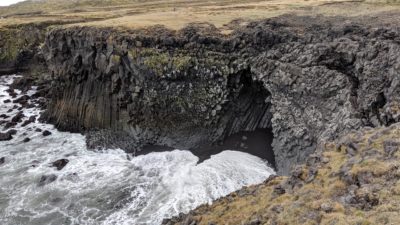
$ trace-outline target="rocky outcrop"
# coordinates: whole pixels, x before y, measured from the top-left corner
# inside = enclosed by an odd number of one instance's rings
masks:
[[[318,18],[285,16],[251,23],[236,29],[230,36],[222,35],[213,25],[195,24],[178,31],[173,31],[160,27],[143,30],[123,31],[105,28],[75,28],[55,29],[48,34],[43,50],[52,76],[51,99],[45,118],[61,129],[73,131],[96,131],[88,141],[91,147],[106,147],[113,143],[123,143],[123,147],[135,151],[148,144],[162,145],[184,149],[195,149],[205,144],[217,142],[232,134],[242,131],[251,131],[261,128],[272,129],[274,136],[272,145],[276,158],[277,170],[283,174],[287,174],[291,166],[304,161],[322,141],[335,139],[342,134],[361,127],[389,125],[400,120],[399,78],[398,74],[400,63],[399,38],[399,27],[395,24],[385,27],[376,20],[364,18],[362,23],[356,19],[317,17]]]

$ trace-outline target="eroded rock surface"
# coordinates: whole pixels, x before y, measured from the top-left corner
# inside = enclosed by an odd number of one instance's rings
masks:
[[[145,30],[119,31],[111,29],[83,28],[55,29],[48,34],[44,48],[44,53],[53,78],[51,86],[51,101],[45,116],[51,122],[61,129],[80,132],[97,130],[88,141],[92,147],[102,146],[111,139],[113,147],[116,143],[123,143],[123,147],[138,150],[144,145],[151,144],[187,149],[194,149],[205,144],[217,142],[234,133],[265,128],[272,129],[274,135],[273,146],[278,171],[286,175],[292,166],[304,161],[321,141],[334,139],[340,135],[364,126],[374,126],[389,125],[400,120],[400,93],[398,72],[400,68],[399,28],[398,24],[384,25],[375,18],[363,18],[362,22],[355,18],[351,20],[344,18],[286,16],[252,23],[238,28],[229,36],[222,35],[211,25],[191,25],[179,31],[173,31],[160,27]]]

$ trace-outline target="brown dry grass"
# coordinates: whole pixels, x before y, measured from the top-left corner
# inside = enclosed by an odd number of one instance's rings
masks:
[[[172,29],[180,29],[189,23],[198,22],[209,22],[220,28],[235,19],[254,20],[276,16],[284,14],[315,15],[319,14],[351,16],[368,15],[385,11],[399,10],[398,4],[374,0],[368,2],[339,0],[221,0],[217,1],[205,0],[151,0],[147,1],[127,0],[99,0],[91,1],[81,0],[79,4],[72,1],[61,4],[61,0],[47,0],[47,3],[41,5],[35,4],[19,4],[10,8],[0,9],[0,16],[4,17],[0,22],[0,26],[30,23],[59,21],[73,25],[86,26],[113,27],[138,28],[162,24]]]

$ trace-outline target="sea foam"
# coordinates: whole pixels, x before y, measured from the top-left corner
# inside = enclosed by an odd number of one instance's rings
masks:
[[[17,133],[11,141],[0,142],[0,157],[5,157],[5,163],[0,166],[0,224],[6,225],[23,224],[35,225],[54,224],[113,224],[117,225],[146,224],[160,224],[163,219],[187,212],[202,204],[210,203],[216,199],[248,185],[260,183],[275,172],[261,159],[246,153],[226,150],[199,164],[199,159],[189,151],[176,150],[167,152],[157,152],[132,158],[120,149],[108,149],[100,151],[86,150],[85,139],[83,135],[57,131],[53,126],[36,121],[26,127],[16,126]],[[19,111],[8,112],[15,104],[2,102],[11,98],[5,90],[17,76],[2,76],[0,80],[0,114],[14,115]],[[62,158],[68,159],[69,163],[60,171],[50,166],[52,162]],[[57,180],[44,186],[37,185],[43,175],[57,175]],[[22,109],[27,117],[41,114],[38,108]],[[52,135],[45,137],[39,132],[34,131],[38,128],[51,131]],[[31,138],[30,142],[22,142],[25,137]],[[4,126],[0,124],[0,131],[5,133]],[[26,94],[32,95],[36,89],[34,88]]]

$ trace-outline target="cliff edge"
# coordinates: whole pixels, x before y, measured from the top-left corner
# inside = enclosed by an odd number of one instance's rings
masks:
[[[304,161],[321,141],[332,140],[352,130],[367,126],[387,126],[400,120],[399,65],[399,27],[397,23],[385,24],[385,17],[399,15],[395,13],[377,20],[373,17],[356,18],[283,16],[237,26],[235,31],[229,35],[221,34],[217,28],[210,24],[193,24],[177,32],[161,26],[151,28],[125,31],[109,28],[76,27],[55,29],[48,33],[43,50],[52,79],[49,106],[44,117],[61,129],[80,132],[88,132],[88,146],[93,147],[117,147],[137,153],[145,145],[159,145],[182,149],[196,149],[207,143],[217,143],[235,133],[260,129],[269,129],[273,134],[272,148],[275,154],[278,173],[287,174],[292,166]]]

